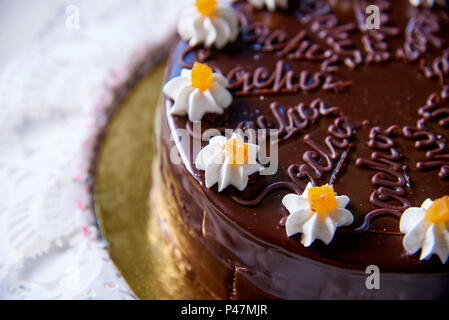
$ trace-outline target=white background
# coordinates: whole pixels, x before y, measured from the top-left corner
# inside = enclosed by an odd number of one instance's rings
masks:
[[[86,190],[86,157],[94,130],[93,119],[110,98],[110,90],[125,80],[132,64],[145,52],[157,46],[173,32],[179,11],[189,0],[38,0],[0,0],[0,299],[131,299],[135,298],[109,258],[103,242],[99,241]],[[80,28],[72,31],[65,26],[67,4],[75,4],[80,11]]]

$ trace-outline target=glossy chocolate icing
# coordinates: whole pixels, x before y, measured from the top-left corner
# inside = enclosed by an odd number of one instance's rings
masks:
[[[241,0],[234,5],[240,16],[241,34],[238,40],[221,51],[191,48],[181,40],[172,54],[167,80],[179,75],[182,68],[190,66],[194,61],[202,61],[228,77],[234,101],[222,116],[208,115],[202,121],[203,130],[209,128],[274,128],[280,130],[279,167],[274,176],[253,176],[243,193],[231,187],[218,194],[216,185],[208,190],[204,185],[204,174],[193,166],[194,155],[190,149],[179,150],[188,156],[180,166],[170,163],[169,154],[174,145],[170,134],[177,128],[192,130],[192,124],[184,117],[171,117],[167,112],[173,101],[165,100],[162,131],[162,170],[167,186],[178,205],[181,218],[204,246],[234,274],[233,279],[242,278],[241,293],[250,288],[277,298],[349,297],[356,298],[436,298],[449,296],[449,264],[442,264],[436,255],[426,261],[419,261],[419,255],[407,255],[402,245],[403,235],[399,233],[399,217],[408,206],[419,206],[426,198],[438,198],[449,193],[449,15],[442,9],[425,9],[412,7],[406,0],[368,2],[379,6],[382,13],[380,30],[366,30],[364,22],[367,1],[292,1],[289,10],[272,12],[257,10]],[[317,240],[308,248],[301,246],[299,235],[288,238],[283,224],[288,213],[280,202],[287,193],[301,192],[309,180],[318,184],[333,183],[336,193],[349,196],[351,201],[347,208],[354,214],[354,222],[351,226],[339,229],[329,246]],[[383,276],[384,290],[370,292],[364,288],[367,265],[378,265]],[[227,285],[237,298],[234,283]]]

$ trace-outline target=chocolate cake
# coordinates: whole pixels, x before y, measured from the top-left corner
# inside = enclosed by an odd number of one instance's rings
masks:
[[[306,0],[297,1],[261,0],[236,1],[222,7],[212,0],[198,0],[182,13],[179,22],[179,40],[169,60],[158,134],[158,160],[154,168],[155,183],[151,198],[160,205],[157,213],[166,234],[180,260],[214,297],[221,299],[437,299],[449,297],[449,84],[449,13],[443,1],[342,1]],[[267,151],[267,157],[260,157],[261,150]]]

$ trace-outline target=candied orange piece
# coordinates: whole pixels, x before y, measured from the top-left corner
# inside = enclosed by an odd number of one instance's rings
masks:
[[[225,151],[226,155],[230,160],[232,165],[240,165],[247,164],[248,162],[248,145],[236,139],[229,139],[225,144]]]
[[[193,67],[192,70],[191,79],[191,83],[192,87],[199,89],[200,91],[204,91],[208,89],[209,89],[212,84],[213,80],[213,73],[212,69],[208,66],[197,62],[195,62]]]
[[[445,223],[449,221],[449,196],[445,196],[443,197],[438,199],[434,201],[431,207],[427,210],[426,209],[426,214],[424,220],[433,223]]]
[[[312,211],[317,213],[320,215],[325,215],[335,210],[338,206],[336,199],[335,193],[332,185],[326,185],[319,187],[313,187],[309,189],[308,196],[308,200]]]
[[[218,2],[217,4],[217,0],[196,0],[195,4],[197,8],[197,9],[203,17],[210,17],[212,14],[216,9]]]

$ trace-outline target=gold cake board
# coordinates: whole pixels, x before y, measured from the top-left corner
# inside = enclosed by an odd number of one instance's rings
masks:
[[[172,249],[162,237],[156,217],[149,208],[149,194],[152,183],[152,169],[154,134],[154,123],[157,119],[157,107],[164,77],[165,63],[162,63],[140,81],[116,112],[108,124],[97,155],[94,182],[94,197],[95,209],[101,233],[107,243],[110,256],[120,272],[136,296],[141,299],[208,299],[212,298],[186,273],[184,268],[175,260]]]

